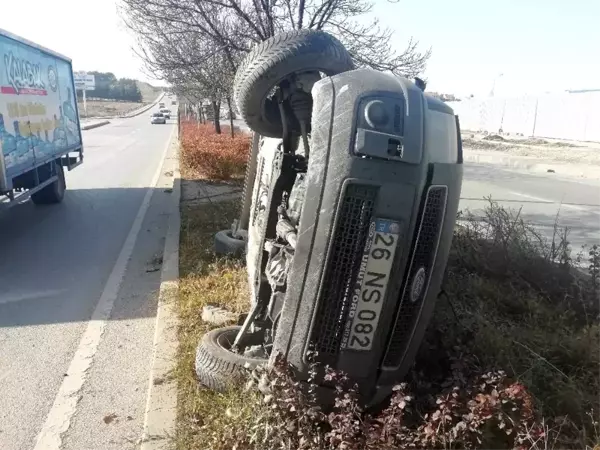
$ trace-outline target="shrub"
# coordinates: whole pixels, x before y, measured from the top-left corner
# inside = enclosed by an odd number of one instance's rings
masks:
[[[238,133],[232,138],[225,128],[222,134],[216,134],[211,124],[199,124],[194,121],[182,121],[181,128],[181,161],[184,174],[187,178],[204,178],[217,181],[222,181],[242,178],[245,172],[250,144],[250,137],[246,134]]]
[[[417,401],[411,390],[414,386],[405,383],[397,386],[387,407],[378,414],[371,414],[360,407],[356,388],[350,385],[343,374],[327,370],[326,379],[335,385],[336,395],[334,407],[327,413],[315,404],[310,393],[317,385],[309,384],[309,389],[300,389],[291,369],[280,357],[270,369],[260,368],[252,372],[249,386],[233,388],[226,396],[233,401],[223,414],[216,410],[203,419],[202,436],[203,444],[212,450],[237,449],[256,450],[260,449],[279,450],[289,449],[308,450],[387,450],[405,448],[529,448],[529,443],[543,439],[545,427],[535,421],[532,398],[522,384],[508,381],[504,372],[490,372],[469,378],[458,368],[442,384]]]
[[[444,289],[416,363],[422,375],[431,377],[434,369],[444,364],[442,354],[459,343],[465,353],[476,359],[479,367],[504,370],[512,378],[523,384],[531,394],[539,417],[546,417],[549,438],[557,448],[584,448],[598,443],[597,415],[600,410],[599,344],[600,340],[598,273],[599,251],[596,244],[573,257],[568,240],[568,231],[556,225],[552,238],[545,238],[521,218],[520,211],[506,210],[492,201],[482,215],[460,214],[444,282]]]

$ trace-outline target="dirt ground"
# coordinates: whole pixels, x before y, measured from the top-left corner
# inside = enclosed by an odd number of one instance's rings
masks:
[[[89,100],[87,102],[87,116],[86,114],[82,102],[78,102],[78,108],[82,118],[105,117],[112,117],[131,112],[149,103],[139,102],[125,102]]]
[[[504,152],[513,156],[520,156],[537,158],[541,160],[583,164],[600,165],[600,143],[562,141],[547,139],[492,135],[486,135],[463,131],[462,135],[464,148],[479,151],[489,151]]]

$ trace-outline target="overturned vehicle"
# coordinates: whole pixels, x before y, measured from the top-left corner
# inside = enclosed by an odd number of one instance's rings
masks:
[[[217,248],[234,253],[245,247],[251,297],[249,313],[236,325],[207,332],[198,347],[196,365],[199,380],[211,388],[222,389],[246,370],[283,354],[301,379],[308,379],[310,355],[315,353],[318,361],[344,372],[357,383],[365,402],[372,403],[384,398],[409,370],[433,310],[450,249],[462,182],[462,150],[458,119],[448,105],[424,93],[424,84],[370,69],[355,69],[350,55],[336,39],[321,31],[300,30],[282,34],[257,45],[239,68],[234,85],[237,107],[254,134],[241,219],[233,229],[217,235]]]

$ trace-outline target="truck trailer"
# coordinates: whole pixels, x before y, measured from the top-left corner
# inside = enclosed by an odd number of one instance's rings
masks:
[[[71,60],[64,56],[4,30],[0,29],[0,148],[0,211],[31,198],[35,204],[61,203],[66,187],[64,169],[71,170],[83,162],[83,149],[81,132]]]

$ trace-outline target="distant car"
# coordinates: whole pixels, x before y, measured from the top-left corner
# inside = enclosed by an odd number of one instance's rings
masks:
[[[165,107],[165,103],[164,102],[160,102],[159,104],[159,108],[163,108]]]
[[[160,111],[165,117],[166,119],[170,119],[171,113],[171,111],[169,109],[165,108],[161,108]]]
[[[166,124],[166,117],[160,112],[156,112],[158,113],[153,113],[151,116],[151,124]]]
[[[178,104],[177,103],[176,100],[172,100],[171,104],[174,105]]]

